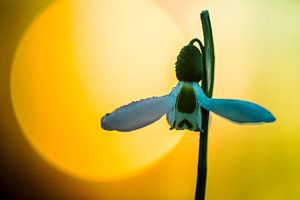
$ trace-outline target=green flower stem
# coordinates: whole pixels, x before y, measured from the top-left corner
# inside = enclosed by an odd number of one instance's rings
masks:
[[[215,63],[214,48],[213,38],[211,24],[209,14],[207,10],[201,12],[201,18],[202,26],[204,37],[204,59],[205,63],[204,68],[204,78],[202,83],[202,87],[206,95],[210,98],[212,97],[214,82],[214,67]]]
[[[204,36],[204,76],[202,83],[202,87],[205,93],[208,97],[212,97],[214,81],[214,50],[212,30],[208,11],[203,11],[200,16],[201,16],[202,27]],[[205,198],[206,183],[207,171],[207,153],[208,137],[208,133],[209,111],[202,109],[202,125],[203,131],[200,135],[199,155],[198,160],[198,170],[195,200],[204,200]]]

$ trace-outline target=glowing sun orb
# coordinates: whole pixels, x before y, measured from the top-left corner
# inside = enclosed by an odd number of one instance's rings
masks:
[[[57,168],[68,174],[88,180],[99,181],[114,180],[138,173],[152,165],[174,148],[184,134],[170,131],[165,119],[143,129],[129,133],[107,132],[100,128],[100,118],[108,112],[119,106],[144,97],[165,94],[170,91],[175,84],[174,63],[179,49],[185,43],[183,35],[174,21],[158,6],[151,2],[143,0],[134,0],[118,1],[100,0],[98,1],[57,1],[46,9],[29,27],[20,43],[14,59],[11,80],[11,86],[12,100],[16,115],[26,137],[35,150],[46,160]]]

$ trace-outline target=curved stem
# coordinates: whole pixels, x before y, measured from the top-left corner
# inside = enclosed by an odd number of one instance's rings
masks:
[[[204,77],[202,83],[202,87],[205,93],[208,97],[212,97],[213,88],[214,82],[214,51],[213,38],[210,20],[208,11],[202,11],[201,14],[201,18],[202,26],[204,37],[204,52],[203,50],[204,58]],[[202,109],[202,128],[204,131],[200,134],[200,138],[198,164],[198,171],[197,180],[195,200],[204,200],[205,198],[206,185],[207,169],[207,157],[208,135],[208,131],[209,113],[206,109]]]
[[[201,41],[197,38],[195,38],[189,42],[191,43],[189,44],[194,44],[192,43],[197,42],[198,43],[201,50],[202,54],[204,53],[204,46]]]

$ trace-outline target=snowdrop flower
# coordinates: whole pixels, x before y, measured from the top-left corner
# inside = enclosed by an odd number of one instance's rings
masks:
[[[203,53],[203,48],[198,39],[193,39],[188,45],[182,48],[177,58],[176,67],[176,75],[179,82],[170,93],[164,96],[148,98],[125,105],[108,114],[101,119],[101,127],[106,130],[131,131],[141,128],[153,123],[166,114],[166,117],[171,129],[198,131],[203,132],[202,125],[202,115],[201,108],[211,111],[218,115],[237,123],[252,123],[271,122],[275,121],[274,116],[266,109],[256,104],[247,101],[230,99],[224,99],[208,98],[203,91],[199,84],[203,77],[203,56],[199,49],[193,43],[198,42]]]

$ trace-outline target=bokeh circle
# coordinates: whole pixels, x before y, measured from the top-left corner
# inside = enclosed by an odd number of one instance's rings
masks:
[[[12,70],[11,83],[11,93],[15,113],[26,137],[35,150],[46,160],[57,168],[68,174],[88,180],[104,181],[122,178],[141,171],[152,165],[165,155],[170,152],[182,137],[182,133],[175,134],[170,131],[165,119],[145,128],[131,133],[123,134],[116,132],[108,132],[101,130],[99,121],[101,117],[115,108],[132,101],[154,95],[162,95],[170,91],[176,82],[173,68],[177,52],[184,43],[184,38],[182,32],[170,17],[157,5],[148,1],[136,0],[116,1],[100,0],[98,1],[57,1],[46,9],[32,24],[23,37],[16,53]]]

